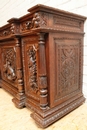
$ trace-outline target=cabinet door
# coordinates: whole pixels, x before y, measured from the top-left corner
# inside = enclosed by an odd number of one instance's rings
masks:
[[[34,36],[29,36],[22,39],[22,49],[23,61],[23,65],[24,77],[25,93],[27,97],[27,99],[32,100],[32,99],[36,101],[39,101],[39,95],[38,80],[38,40],[37,36],[32,35]]]
[[[17,82],[16,67],[16,59],[17,61],[16,57],[15,46],[14,41],[9,41],[7,42],[3,42],[1,46],[1,77],[3,81],[5,81],[13,86],[17,88]]]
[[[82,37],[80,35],[72,34],[65,34],[61,33],[57,34],[56,33],[54,34],[50,34],[50,36],[49,38],[51,42],[49,42],[49,68],[50,76],[49,74],[50,98],[50,103],[52,107],[62,103],[66,101],[70,102],[74,100],[83,93],[81,91],[82,81],[82,46]]]

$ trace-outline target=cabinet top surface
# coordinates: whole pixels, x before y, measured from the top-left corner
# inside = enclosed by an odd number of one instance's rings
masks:
[[[28,12],[32,13],[30,12],[43,11],[49,13],[55,13],[56,14],[57,13],[63,15],[65,15],[71,17],[81,18],[81,19],[85,20],[87,18],[84,16],[80,15],[66,11],[56,8],[53,7],[40,4],[38,4],[28,9]]]

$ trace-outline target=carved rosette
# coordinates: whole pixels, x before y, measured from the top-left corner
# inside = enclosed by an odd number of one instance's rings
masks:
[[[3,58],[4,62],[3,69],[3,74],[5,78],[11,81],[15,81],[17,77],[16,76],[16,64],[15,66],[16,55],[13,47],[10,48],[4,49],[3,50]]]
[[[29,46],[28,51],[27,49],[28,63],[29,77],[29,82],[28,80],[29,84],[29,89],[35,93],[39,92],[38,91],[38,87],[37,76],[37,60],[36,56],[37,50],[35,45],[31,45],[33,46]]]

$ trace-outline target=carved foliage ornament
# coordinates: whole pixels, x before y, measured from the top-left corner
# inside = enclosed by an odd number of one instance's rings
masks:
[[[9,28],[5,29],[4,31],[0,32],[0,37],[5,36],[7,36],[11,34],[19,33],[19,30],[23,31],[34,28],[42,27],[47,26],[47,21],[48,17],[46,13],[35,13],[33,16],[33,18],[29,20],[24,22],[22,24],[21,23],[19,28],[19,24],[15,23],[12,23]]]
[[[0,37],[2,37],[7,36],[11,34],[10,29],[10,28],[5,30],[1,32],[0,33]]]
[[[4,49],[3,50],[3,58],[4,62],[3,69],[3,73],[5,77],[6,78],[11,81],[15,81],[16,79],[16,67],[15,63],[16,57],[15,53],[14,48],[10,47],[12,48]]]
[[[36,93],[38,92],[38,88],[37,77],[37,64],[36,53],[37,49],[36,49],[35,45],[32,45],[31,47],[30,45],[27,51],[28,61],[29,75],[29,82],[28,80],[29,84],[29,89],[30,89],[34,90],[32,91]]]
[[[17,24],[12,23],[11,25],[12,26],[8,28],[3,31],[0,32],[0,37],[3,37],[8,36],[12,34],[19,33],[19,25]]]

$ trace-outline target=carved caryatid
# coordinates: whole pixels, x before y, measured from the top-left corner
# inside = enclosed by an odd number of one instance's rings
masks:
[[[35,28],[42,26],[46,26],[47,24],[47,15],[43,13],[39,14],[41,13],[35,13],[32,20],[32,27]]]
[[[4,49],[3,52],[4,65],[3,66],[3,71],[5,78],[6,78],[11,81],[15,81],[16,79],[16,72],[15,59],[15,53],[14,48],[7,48],[9,49]]]
[[[12,22],[11,27],[10,29],[12,34],[14,34],[16,29],[15,24],[14,25]]]
[[[31,47],[30,45],[27,51],[28,59],[29,76],[29,86],[36,94],[38,90],[37,77],[37,65],[36,52],[37,50],[33,44]]]

